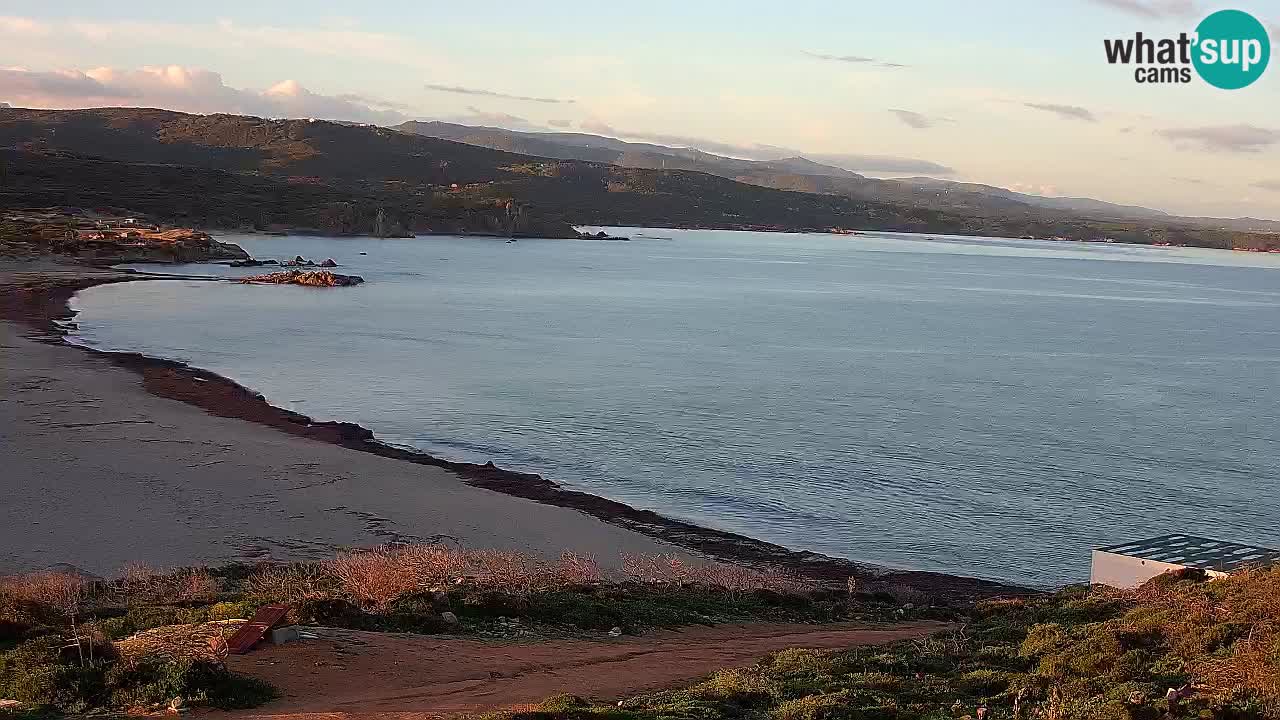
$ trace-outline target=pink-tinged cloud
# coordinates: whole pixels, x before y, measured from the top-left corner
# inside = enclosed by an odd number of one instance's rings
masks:
[[[1156,131],[1158,134],[1173,142],[1179,147],[1188,147],[1213,152],[1248,153],[1258,153],[1280,144],[1280,131],[1244,124],[1239,125],[1168,129]]]
[[[0,15],[0,32],[10,34],[32,36],[40,36],[47,35],[51,29],[45,24],[29,18]]]
[[[34,71],[18,68],[0,69],[0,99],[16,107],[33,107],[62,109],[111,106],[158,107],[196,113],[228,113],[275,117],[331,119],[376,124],[391,124],[405,121],[409,117],[398,110],[386,107],[376,108],[347,96],[328,96],[312,92],[295,81],[287,80],[262,91],[235,88],[225,84],[220,74],[206,70],[172,65],[137,69],[98,68],[85,71]]]

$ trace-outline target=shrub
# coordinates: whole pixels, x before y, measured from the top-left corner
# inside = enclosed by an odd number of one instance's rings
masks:
[[[966,693],[978,696],[987,696],[1002,692],[1008,689],[1012,676],[1007,672],[988,669],[980,669],[966,672],[957,679],[957,686]]]
[[[338,581],[343,592],[363,607],[377,611],[385,610],[399,597],[420,588],[420,576],[414,572],[407,553],[386,548],[378,548],[374,550],[342,553],[328,563],[328,569]]]
[[[254,615],[260,603],[247,600],[233,602],[222,602],[216,603],[209,607],[207,615],[209,621],[217,621],[237,619],[249,619]]]
[[[278,693],[267,683],[231,672],[215,663],[204,660],[164,660],[149,658],[144,660],[118,663],[106,673],[105,683],[110,692],[109,707],[121,708],[146,707],[168,702],[174,698],[181,698],[192,705],[207,706],[228,710],[254,707],[275,698]]]
[[[583,698],[572,694],[565,693],[549,697],[543,700],[538,707],[540,711],[552,713],[566,713],[589,708],[591,704]]]
[[[770,711],[769,717],[775,720],[829,720],[851,716],[847,701],[847,692],[813,695],[785,701],[780,703]]]
[[[282,566],[265,566],[250,574],[243,584],[251,598],[265,602],[281,602],[296,604],[309,600],[330,597],[337,591],[337,582],[324,565],[299,563]]]

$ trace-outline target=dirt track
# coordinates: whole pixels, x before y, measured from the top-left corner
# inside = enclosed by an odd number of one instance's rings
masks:
[[[700,678],[720,668],[749,665],[778,650],[795,647],[832,649],[885,643],[924,636],[944,626],[934,623],[918,623],[882,629],[835,626],[774,625],[701,627],[614,640],[560,640],[536,643],[501,643],[423,636],[326,630],[319,640],[277,647],[268,646],[232,660],[232,669],[268,680],[281,689],[284,698],[254,711],[233,714],[238,718],[280,718],[318,720],[333,718],[414,718],[506,708],[532,703],[564,691],[604,701]]]

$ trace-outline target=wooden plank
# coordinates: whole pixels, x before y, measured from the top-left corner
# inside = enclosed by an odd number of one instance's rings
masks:
[[[248,652],[260,641],[270,629],[284,619],[288,611],[288,606],[282,605],[269,605],[261,608],[255,613],[254,617],[237,631],[227,642],[229,652],[235,654],[243,654]]]

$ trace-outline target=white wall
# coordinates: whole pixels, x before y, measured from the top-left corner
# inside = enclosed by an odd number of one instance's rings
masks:
[[[1101,551],[1095,549],[1092,554],[1091,584],[1100,584],[1125,589],[1136,588],[1150,579],[1166,572],[1184,569],[1185,566],[1152,560],[1148,560]]]

